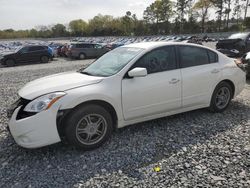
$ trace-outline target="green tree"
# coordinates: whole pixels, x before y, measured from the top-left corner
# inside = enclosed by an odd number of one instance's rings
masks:
[[[226,17],[226,27],[227,31],[229,27],[230,15],[230,14],[232,10],[231,11],[231,6],[232,0],[224,0],[226,5],[226,7],[224,13]]]
[[[93,18],[94,19],[89,20],[88,29],[89,34],[91,34],[95,36],[102,35],[109,35],[116,34],[117,32],[117,28],[120,27],[121,27],[120,20],[121,19],[116,19],[112,16],[108,15],[104,15],[98,14],[98,15]]]
[[[172,6],[173,8],[173,2],[169,0],[156,0],[156,1],[152,3],[149,7],[147,7],[143,14],[144,19],[147,23],[156,24],[156,30],[157,34],[159,31],[159,23],[165,22],[164,26],[165,25],[169,22],[169,20],[173,13]]]
[[[221,31],[222,18],[223,14],[224,6],[224,0],[211,0],[213,4],[217,11],[216,12],[217,16],[218,30],[219,31]]]
[[[241,17],[242,13],[242,9],[244,8],[243,4],[240,3],[243,3],[239,0],[235,0],[235,2],[233,12],[233,18],[234,16],[237,22],[237,25],[239,25],[239,21]]]
[[[54,25],[51,29],[54,37],[61,37],[66,36],[66,27],[62,24],[58,24]]]
[[[69,23],[69,27],[71,32],[74,36],[84,36],[82,35],[86,34],[88,24],[83,20],[81,19],[77,19],[79,20],[74,20]]]
[[[189,9],[191,5],[193,0],[177,0],[176,6],[176,10],[178,15],[178,19],[180,23],[180,33],[184,32],[183,31],[183,24],[185,21],[185,16],[188,12]]]
[[[244,21],[244,25],[246,29],[250,29],[250,17],[246,17],[246,19]]]
[[[194,4],[193,9],[198,11],[201,18],[201,25],[202,33],[204,33],[205,29],[205,22],[207,18],[209,8],[211,8],[212,4],[211,0],[200,0],[198,1]]]

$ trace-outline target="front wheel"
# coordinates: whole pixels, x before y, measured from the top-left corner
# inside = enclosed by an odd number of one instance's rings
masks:
[[[89,105],[81,107],[80,107],[72,111],[72,112],[66,122],[65,133],[66,137],[70,144],[74,145],[83,149],[87,150],[96,148],[102,145],[111,135],[113,128],[113,122],[110,113],[104,108],[100,106],[96,105]]]
[[[15,61],[11,59],[8,59],[8,61],[7,59],[5,63],[7,67],[11,67],[15,65]]]
[[[209,109],[213,112],[222,112],[227,108],[230,103],[230,102],[233,97],[233,93],[231,85],[226,82],[221,82],[215,89],[213,94]]]

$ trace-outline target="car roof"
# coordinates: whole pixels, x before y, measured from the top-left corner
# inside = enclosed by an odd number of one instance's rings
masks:
[[[98,43],[94,43],[84,42],[72,42],[71,45],[78,44],[96,44]]]
[[[22,45],[22,47],[38,47],[36,46],[41,47],[49,47],[45,45]]]
[[[161,42],[149,42],[135,43],[122,46],[123,47],[124,47],[141,48],[147,50],[148,50],[160,47],[174,45],[178,45],[191,46],[203,48],[209,49],[214,51],[214,50],[205,46],[200,45],[191,43],[175,42],[165,42],[159,41]]]

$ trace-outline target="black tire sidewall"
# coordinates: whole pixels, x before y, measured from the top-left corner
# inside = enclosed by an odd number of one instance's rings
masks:
[[[82,60],[83,60],[87,57],[86,56],[84,53],[80,53],[79,55],[79,59]],[[85,56],[83,57],[85,58],[81,58],[81,55]]]
[[[47,56],[41,56],[41,58],[40,58],[42,63],[48,63],[49,61],[49,57]],[[44,58],[46,58],[46,61],[44,61]]]
[[[7,59],[5,62],[5,64],[7,67],[11,67],[15,65],[15,61],[12,59]]]
[[[210,104],[210,111],[215,112],[222,112],[227,109],[228,105],[229,106],[231,99],[232,101],[233,96],[233,92],[232,88],[230,84],[226,82],[222,82],[218,84],[215,89],[213,93],[212,98]],[[227,87],[229,89],[230,93],[230,99],[228,103],[223,109],[219,109],[216,105],[216,96],[219,89],[223,87]]]
[[[69,115],[66,121],[65,130],[65,135],[68,142],[73,145],[77,147],[82,149],[89,150],[94,149],[100,147],[103,143],[109,139],[112,133],[113,129],[113,123],[112,118],[109,112],[104,108],[98,105],[87,105],[85,106],[79,107],[73,110]],[[93,113],[98,114],[104,117],[107,122],[107,130],[105,135],[98,143],[91,145],[85,145],[78,140],[76,134],[76,128],[79,121],[83,117],[88,114],[92,114]]]

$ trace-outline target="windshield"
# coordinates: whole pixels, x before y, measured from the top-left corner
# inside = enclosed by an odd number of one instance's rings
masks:
[[[236,33],[238,34],[234,34],[229,37],[229,39],[246,39],[248,35],[248,33]]]
[[[122,47],[111,51],[98,59],[92,64],[82,71],[80,71],[81,73],[89,75],[96,76],[106,77],[111,76],[117,73],[121,70],[134,58],[144,49],[139,48],[123,47]]]

